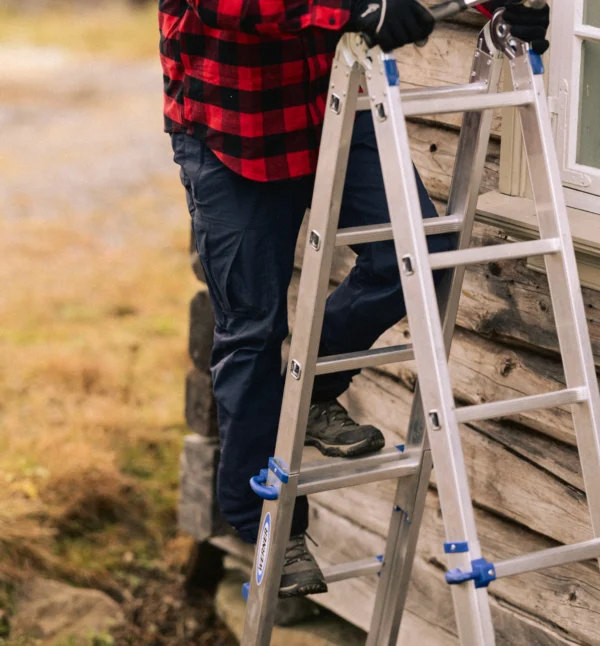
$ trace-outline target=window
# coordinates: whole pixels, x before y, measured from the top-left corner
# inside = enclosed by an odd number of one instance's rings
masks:
[[[600,0],[554,0],[552,4],[552,44],[549,69],[549,91],[552,111],[556,114],[556,142],[568,204],[579,209],[600,213],[600,6]]]

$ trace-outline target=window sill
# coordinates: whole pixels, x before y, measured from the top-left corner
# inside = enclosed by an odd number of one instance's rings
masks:
[[[534,205],[532,199],[504,195],[498,192],[492,192],[479,196],[476,221],[500,228],[509,236],[517,240],[529,240],[538,238],[539,234]],[[568,207],[569,216],[581,283],[584,286],[600,291],[600,215]],[[528,259],[528,264],[534,271],[545,272],[543,258],[537,257]]]

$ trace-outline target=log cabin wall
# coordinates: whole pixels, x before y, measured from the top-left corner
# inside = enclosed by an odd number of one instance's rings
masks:
[[[592,537],[569,409],[528,412],[513,418],[462,425],[462,438],[484,556],[492,561]],[[525,261],[510,261],[468,268],[451,356],[451,372],[457,405],[467,405],[560,389],[565,387],[546,278],[528,268]],[[489,588],[499,646],[600,645],[600,573],[591,562],[496,581]],[[212,316],[204,288],[192,302],[190,351],[194,365],[187,379],[186,414],[193,435],[188,437],[182,459],[181,527],[201,541],[211,539],[250,559],[251,553],[232,542],[214,538],[223,531],[214,502],[214,468],[218,457],[217,430],[208,372]],[[382,553],[392,506],[394,482],[384,482],[311,496],[311,535],[319,546],[313,549],[322,566]],[[445,540],[434,474],[427,503],[400,642],[407,645],[448,646],[458,644],[450,594],[443,577],[445,570],[442,545]],[[472,13],[455,22],[440,25],[424,49],[407,47],[398,54],[401,77],[407,88],[466,82],[468,78],[476,39],[482,21]],[[356,418],[380,426],[389,444],[403,443],[415,382],[414,364],[406,363],[364,370],[342,400]],[[452,115],[438,119],[416,119],[409,124],[414,160],[441,213],[445,210],[461,119]],[[330,593],[314,599],[365,630],[368,626],[377,580],[375,576],[330,585]],[[485,169],[482,193],[498,188],[501,115],[497,115]],[[600,362],[599,293],[583,289],[596,361]],[[331,286],[341,281],[354,262],[351,250],[342,250],[336,256]],[[474,244],[495,244],[507,239],[502,230],[477,224]],[[407,326],[401,323],[382,337],[378,345],[395,345],[411,339]],[[289,292],[292,325],[304,239],[298,244],[296,274]]]

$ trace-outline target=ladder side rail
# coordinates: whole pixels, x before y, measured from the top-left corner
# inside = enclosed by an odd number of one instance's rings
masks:
[[[594,536],[600,538],[600,396],[575,255],[557,157],[553,145],[553,135],[543,76],[534,73],[524,44],[520,55],[511,64],[513,83],[522,87],[529,85],[533,88],[535,98],[532,106],[519,109],[541,238],[560,238],[563,253],[545,257],[546,267],[563,364],[568,388],[586,388],[588,401],[571,406]]]
[[[407,500],[407,482],[399,482],[387,540],[381,579],[378,588],[367,646],[386,646],[396,644],[404,609],[431,472],[431,458],[424,453],[429,453],[420,388],[417,382],[410,418],[406,444],[407,450],[420,447],[423,451],[422,474],[412,500]],[[467,249],[470,245],[475,213],[489,142],[493,115],[491,111],[481,112],[465,112],[461,131],[447,209],[447,217],[460,218],[462,225],[457,241],[457,249]],[[466,267],[460,266],[448,272],[438,288],[438,303],[442,318],[447,357],[449,355]],[[502,68],[502,58],[498,52],[491,53],[485,30],[480,33],[474,56],[471,83],[477,87],[485,86],[488,92],[497,92]]]
[[[354,58],[344,58],[344,51],[338,49],[333,65],[326,113],[310,218],[310,230],[318,232],[318,238],[308,237],[304,264],[300,284],[297,307],[305,312],[302,317],[297,317],[290,352],[290,366],[294,371],[287,374],[275,453],[279,465],[287,475],[287,484],[280,481],[270,469],[266,485],[278,488],[278,500],[264,500],[258,543],[255,553],[241,646],[269,646],[287,542],[291,528],[311,396],[326,300],[356,107],[360,74]]]
[[[413,340],[416,362],[421,377],[421,390],[433,458],[435,462],[444,519],[449,535],[469,544],[470,552],[452,555],[452,565],[469,566],[471,560],[481,557],[458,426],[454,414],[454,402],[446,356],[446,351],[422,218],[399,87],[399,81],[394,59],[375,51],[372,64],[364,54],[361,62],[366,69],[370,96],[374,104],[376,117],[375,128],[382,164],[383,175],[394,234],[394,239]],[[453,589],[459,635],[464,646],[492,646],[495,640],[487,595],[479,594],[472,582]]]

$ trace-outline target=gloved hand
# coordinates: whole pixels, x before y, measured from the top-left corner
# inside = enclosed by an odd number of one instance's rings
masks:
[[[545,53],[549,47],[549,43],[546,37],[547,32],[550,22],[550,9],[548,5],[541,9],[534,9],[526,7],[520,3],[520,0],[494,0],[488,4],[493,11],[500,7],[505,6],[504,19],[511,27],[511,31],[512,35],[519,39],[529,43],[534,51],[541,55]]]
[[[351,7],[351,17],[345,28],[349,31],[361,32],[371,40],[373,44],[378,44],[386,52],[403,46],[407,44],[426,40],[433,30],[435,22],[430,13],[416,0],[353,0]]]

